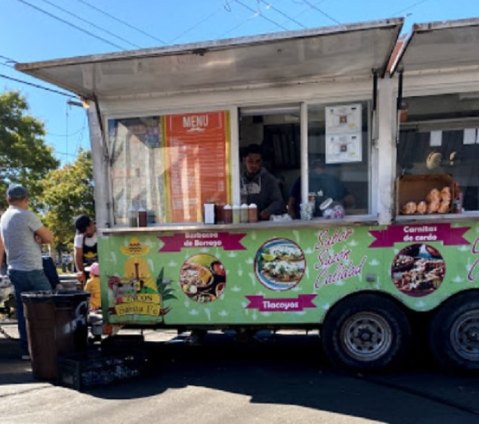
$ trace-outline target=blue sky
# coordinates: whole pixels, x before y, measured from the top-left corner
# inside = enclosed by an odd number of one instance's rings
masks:
[[[473,0],[324,0],[0,0],[0,74],[55,89],[57,88],[13,70],[10,60],[27,62],[161,46],[275,32],[362,22],[401,16],[406,19],[403,32],[409,32],[412,24],[426,22],[479,17],[479,0]],[[89,149],[89,137],[86,115],[83,109],[66,104],[69,98],[0,77],[0,90],[19,90],[27,99],[32,115],[44,122],[47,131],[46,142],[54,148],[56,157],[64,163],[73,161],[79,148]]]

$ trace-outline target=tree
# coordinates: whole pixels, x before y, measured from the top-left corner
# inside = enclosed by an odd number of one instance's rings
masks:
[[[55,246],[58,253],[67,250],[71,250],[75,231],[74,228],[74,220],[76,216],[83,213],[94,217],[94,210],[93,177],[91,153],[81,149],[74,163],[66,165],[59,169],[51,171],[43,180],[41,184],[43,189],[42,201],[45,206],[45,224],[54,232]]]
[[[45,132],[43,124],[35,118],[27,114],[28,108],[26,100],[17,92],[5,92],[0,94],[0,208],[4,209],[7,205],[4,194],[8,185],[13,182],[22,184],[28,188],[34,210],[38,207],[37,201],[41,193],[40,181],[50,171],[59,167],[59,162],[53,157],[53,149],[45,143],[44,138]]]

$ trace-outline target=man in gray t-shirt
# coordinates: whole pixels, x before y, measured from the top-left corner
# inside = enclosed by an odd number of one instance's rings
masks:
[[[41,244],[51,243],[53,239],[52,233],[45,227],[34,213],[28,210],[28,191],[20,185],[14,184],[7,189],[7,199],[9,207],[0,219],[0,265],[2,265],[5,251],[8,267],[8,273],[15,290],[18,326],[20,341],[21,355],[23,359],[29,359],[28,345],[21,293],[28,291],[50,290],[51,286],[43,270],[41,250]]]

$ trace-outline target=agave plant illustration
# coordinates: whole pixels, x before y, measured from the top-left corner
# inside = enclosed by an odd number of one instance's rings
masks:
[[[163,307],[165,301],[166,301],[178,298],[174,294],[174,290],[171,286],[172,280],[164,278],[164,267],[160,271],[156,280],[157,290],[161,297],[161,301],[162,307],[160,310],[160,315],[166,315],[171,309],[171,307]]]

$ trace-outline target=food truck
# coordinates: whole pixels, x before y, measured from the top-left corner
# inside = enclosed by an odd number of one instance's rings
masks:
[[[402,17],[365,23],[15,65],[17,69],[76,93],[88,107],[95,182],[96,219],[99,232],[103,316],[111,324],[195,330],[234,329],[240,333],[268,329],[319,329],[324,350],[331,361],[346,367],[368,369],[386,367],[404,358],[420,328],[425,329],[433,357],[443,365],[471,369],[479,369],[479,118],[479,19],[415,25],[409,39],[400,38]],[[251,142],[261,145],[263,165],[277,179],[285,204],[295,182],[301,195],[299,217],[277,214],[266,221],[258,220],[258,211],[241,193],[242,153]],[[328,195],[327,188],[316,189],[313,176],[316,159],[343,190],[343,197]]]

